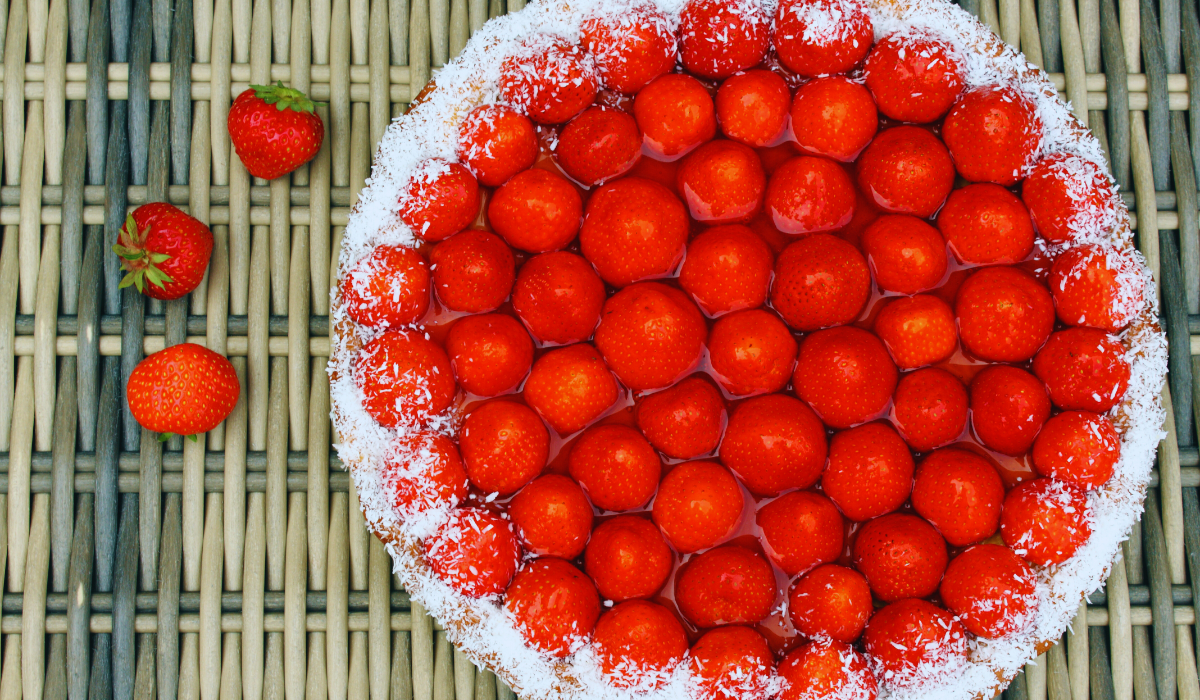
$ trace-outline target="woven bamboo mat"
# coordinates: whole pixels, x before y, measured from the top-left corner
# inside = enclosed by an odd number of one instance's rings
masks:
[[[165,0],[6,0],[0,0],[0,53],[3,57],[0,293],[0,698],[393,698],[399,700],[510,700],[511,690],[455,652],[429,616],[398,587],[382,545],[365,531],[355,495],[330,448],[327,295],[342,228],[387,122],[487,18],[523,6],[521,0]],[[1093,594],[1065,637],[1005,692],[1013,700],[1200,700],[1196,660],[1200,590],[1200,474],[1195,432],[1200,393],[1200,254],[1196,174],[1200,169],[1200,89],[1200,23],[1192,0],[960,0],[1049,73],[1105,145],[1136,222],[1141,247],[1158,273],[1170,343],[1169,422],[1145,516],[1105,589]],[[233,357],[245,394],[226,424],[199,443],[146,439],[123,405],[124,380],[143,355],[188,337]],[[216,244],[207,280],[190,298],[164,305],[118,287],[117,259],[107,252],[129,207],[165,198],[212,225]],[[274,183],[252,181],[231,149],[223,121],[232,97],[250,84],[279,79],[320,99],[329,135],[315,162]]]

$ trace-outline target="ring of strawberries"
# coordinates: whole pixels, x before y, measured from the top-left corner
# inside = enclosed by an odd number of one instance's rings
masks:
[[[688,0],[674,32],[669,18],[647,1],[584,19],[578,44],[544,33],[523,40],[499,69],[499,102],[475,107],[458,126],[457,160],[426,159],[401,189],[398,217],[418,240],[413,246],[381,245],[340,269],[339,304],[365,341],[348,367],[363,410],[394,437],[375,474],[395,518],[425,524],[422,553],[434,576],[462,596],[497,600],[527,646],[552,659],[591,653],[605,682],[617,688],[653,691],[684,669],[696,698],[872,699],[885,689],[910,690],[963,668],[978,642],[1026,632],[1037,615],[1039,576],[1070,560],[1093,532],[1091,492],[1104,488],[1121,461],[1122,434],[1114,415],[1130,383],[1133,358],[1118,336],[1153,302],[1146,266],[1117,233],[1126,216],[1102,167],[1081,155],[1045,152],[1043,115],[1036,98],[1009,84],[971,85],[960,49],[933,31],[899,31],[875,40],[870,10],[857,0],[782,0],[772,14],[752,0]]]

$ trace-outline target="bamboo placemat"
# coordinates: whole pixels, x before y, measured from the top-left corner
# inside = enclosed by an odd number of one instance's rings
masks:
[[[525,5],[519,0],[127,0],[0,0],[2,73],[0,247],[0,698],[360,698],[410,700],[512,700],[512,691],[455,651],[427,614],[398,587],[383,548],[364,528],[356,497],[330,446],[328,355],[329,284],[342,229],[386,124],[487,19]],[[960,0],[1047,72],[1104,144],[1135,220],[1141,248],[1158,274],[1170,344],[1169,420],[1145,516],[1106,587],[1092,596],[1065,637],[1005,692],[1013,700],[1200,700],[1196,660],[1200,598],[1200,473],[1195,431],[1200,393],[1200,252],[1196,174],[1199,170],[1200,89],[1200,27],[1193,0]],[[143,355],[188,337],[233,358],[245,394],[226,424],[199,443],[148,440],[126,410],[121,388]],[[165,198],[212,225],[216,243],[207,280],[188,299],[162,304],[118,288],[117,259],[107,252],[130,206]],[[329,137],[313,163],[271,184],[251,179],[231,150],[224,119],[232,98],[247,85],[282,79],[320,99]]]

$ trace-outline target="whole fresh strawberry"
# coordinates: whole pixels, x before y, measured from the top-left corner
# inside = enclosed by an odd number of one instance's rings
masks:
[[[324,138],[324,126],[322,120],[314,111],[315,104],[302,91],[285,87],[281,81],[272,86],[252,85],[235,99],[227,118],[227,127],[236,152],[251,175],[269,180],[288,174],[314,157],[319,149]]]
[[[132,416],[146,429],[160,433],[160,442],[176,434],[191,437],[212,430],[230,414],[238,400],[240,385],[233,366],[226,358],[198,344],[182,343],[154,353],[138,364],[130,375],[126,388],[126,397]]]
[[[120,283],[121,287],[135,286],[138,291],[159,300],[175,300],[191,292],[200,284],[207,268],[213,247],[213,236],[208,227],[169,203],[153,202],[141,206],[128,215],[112,250],[121,258],[121,267],[128,272]]]

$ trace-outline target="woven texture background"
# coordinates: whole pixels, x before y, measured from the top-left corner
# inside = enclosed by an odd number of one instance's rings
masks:
[[[89,0],[0,0],[3,88],[0,121],[0,542],[0,698],[360,698],[406,700],[510,700],[512,691],[456,653],[434,623],[396,584],[382,546],[364,528],[355,495],[330,446],[327,296],[341,231],[387,123],[487,18],[524,6],[521,0]],[[1200,394],[1200,255],[1196,174],[1200,169],[1200,89],[1200,27],[1195,0],[960,0],[1006,40],[1046,69],[1104,144],[1136,223],[1140,245],[1158,274],[1170,344],[1169,421],[1145,515],[1105,588],[1092,595],[1067,635],[1004,693],[1011,700],[1199,700],[1196,651],[1200,636],[1200,478],[1195,430]],[[198,444],[147,437],[129,415],[121,392],[129,373],[144,355],[187,338],[233,357],[244,393],[229,421]],[[129,208],[165,198],[212,225],[216,241],[208,278],[191,297],[164,305],[118,287],[117,257],[108,252]],[[231,150],[224,119],[232,98],[250,84],[282,79],[322,101],[327,140],[312,164],[271,183],[252,180]]]

